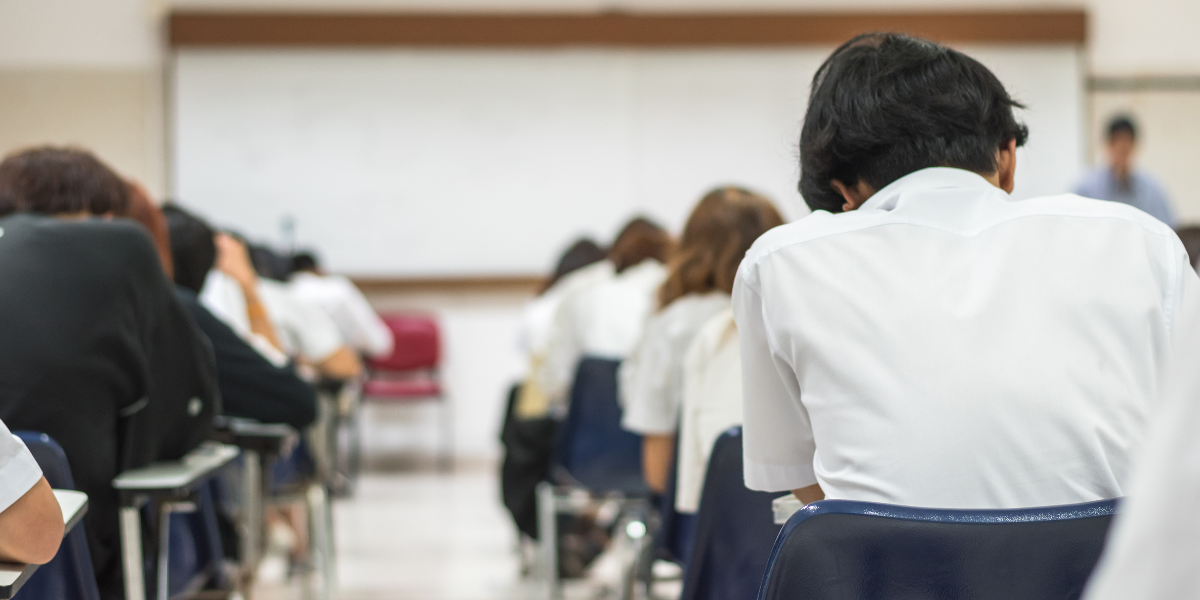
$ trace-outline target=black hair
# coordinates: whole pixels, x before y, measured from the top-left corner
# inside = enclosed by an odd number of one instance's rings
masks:
[[[601,247],[593,240],[589,238],[582,238],[575,241],[561,256],[552,275],[544,282],[539,294],[543,293],[564,277],[572,272],[600,261],[606,258],[607,251]]]
[[[862,181],[877,190],[910,173],[934,166],[954,167],[981,173],[993,173],[997,168],[996,151],[1013,139],[1019,147],[1027,141],[1028,128],[1016,120],[1013,108],[1021,108],[991,71],[967,55],[933,42],[897,33],[873,33],[857,36],[834,51],[815,74],[800,140],[801,177],[799,189],[810,209],[841,212],[845,199],[830,185],[834,178],[851,187]]]
[[[172,258],[174,263],[174,279],[177,284],[199,294],[203,287],[207,275],[214,265],[216,257],[215,232],[204,220],[173,203],[167,203],[161,208],[166,218],[170,241]]]
[[[301,251],[292,255],[290,262],[290,271],[292,274],[303,271],[316,272],[319,268],[319,262],[314,253],[307,251]]]
[[[1176,232],[1184,246],[1189,256],[1189,260],[1194,268],[1200,268],[1200,226],[1191,225],[1178,228]]]
[[[87,150],[46,146],[28,149],[8,156],[0,165],[0,216],[16,212],[29,212],[53,215],[88,212],[97,216],[108,213],[125,214],[129,202],[127,184],[106,165]]]
[[[1111,140],[1117,135],[1123,133],[1127,133],[1132,139],[1137,140],[1137,127],[1135,122],[1130,115],[1120,114],[1113,117],[1108,123],[1106,131],[1106,139]]]

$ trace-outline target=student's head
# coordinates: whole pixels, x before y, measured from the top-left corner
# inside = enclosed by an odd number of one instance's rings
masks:
[[[176,205],[168,204],[162,208],[167,223],[175,272],[174,279],[177,284],[197,293],[202,289],[207,275],[215,263],[216,257],[216,248],[214,240],[214,231],[205,221]]]
[[[299,272],[320,273],[320,265],[314,253],[306,251],[294,253],[290,259],[290,272],[294,274]]]
[[[108,167],[88,151],[72,148],[40,147],[24,150],[8,156],[0,164],[0,216],[16,212],[29,212],[60,216],[75,216],[120,214],[124,212],[129,201],[126,183]]]
[[[1122,176],[1126,176],[1132,168],[1132,157],[1135,150],[1137,138],[1137,127],[1131,116],[1126,115],[1117,115],[1110,120],[1106,130],[1106,150],[1113,169]]]
[[[855,208],[875,192],[907,174],[932,166],[954,167],[996,177],[993,182],[1011,192],[1016,147],[1024,144],[1029,131],[1013,114],[1021,105],[1012,99],[995,75],[977,61],[957,51],[929,41],[891,32],[860,35],[837,49],[816,72],[800,139],[801,177],[799,189],[811,209],[838,212]]]
[[[543,293],[568,274],[582,268],[606,259],[606,251],[590,238],[581,238],[572,243],[560,258],[553,273],[544,283],[539,293]]]
[[[612,262],[617,273],[650,259],[663,263],[667,261],[673,245],[670,235],[659,225],[644,217],[637,217],[630,221],[618,235],[608,252],[608,259]]]
[[[680,243],[670,262],[669,274],[659,293],[660,305],[664,307],[686,294],[716,291],[731,293],[738,268],[747,251],[756,239],[771,228],[783,224],[783,220],[773,204],[766,198],[741,188],[723,187],[712,191],[705,195],[693,210],[685,226]]]
[[[124,212],[117,215],[137,222],[146,228],[158,251],[161,264],[169,279],[174,277],[173,261],[166,220],[162,212],[154,203],[147,190],[138,183],[131,181],[126,182],[129,201]]]

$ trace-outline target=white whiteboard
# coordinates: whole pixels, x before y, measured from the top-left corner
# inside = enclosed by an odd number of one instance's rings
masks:
[[[678,231],[695,200],[712,186],[734,182],[770,194],[791,219],[807,213],[797,191],[796,143],[811,76],[830,48],[775,50],[547,50],[183,51],[174,63],[172,162],[172,196],[223,226],[235,228],[258,240],[282,243],[282,220],[292,219],[299,245],[318,249],[332,270],[360,275],[387,276],[521,275],[544,272],[569,239],[586,232],[606,242],[633,213],[646,213]],[[1079,56],[1071,45],[1024,48],[964,48],[990,67],[1031,110],[1024,116],[1033,134],[1019,161],[1017,196],[1064,192],[1083,164],[1083,98]]]

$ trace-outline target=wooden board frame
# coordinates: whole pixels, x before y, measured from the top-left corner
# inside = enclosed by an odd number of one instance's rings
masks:
[[[1087,12],[1080,10],[816,12],[759,13],[631,13],[573,14],[537,13],[488,14],[470,13],[296,12],[228,12],[180,10],[170,13],[167,37],[172,48],[288,47],[546,47],[569,46],[612,47],[766,47],[838,44],[860,33],[875,31],[899,31],[950,43],[1013,44],[1065,43],[1084,44],[1087,39]]]

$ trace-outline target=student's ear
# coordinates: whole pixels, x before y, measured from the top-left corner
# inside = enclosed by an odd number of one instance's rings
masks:
[[[846,185],[838,179],[831,179],[830,185],[844,198],[845,202],[842,207],[843,212],[849,212],[857,209],[870,198],[877,191],[860,179],[852,188]]]
[[[1010,139],[998,150],[997,163],[998,168],[997,170],[998,186],[1007,193],[1011,194],[1015,186],[1016,152],[1016,139]]]

